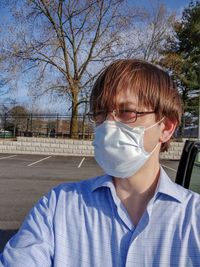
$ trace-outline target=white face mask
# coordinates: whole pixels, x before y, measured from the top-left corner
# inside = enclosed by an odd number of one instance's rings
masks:
[[[158,124],[162,120],[147,128],[142,126],[138,127],[131,127],[123,123],[115,121],[109,121],[107,120],[95,128],[95,138],[93,142],[94,150],[94,155],[97,162],[107,174],[115,177],[126,178],[131,176],[135,174],[145,163],[157,147],[158,143],[155,147],[152,152],[148,152],[144,150],[143,142],[144,138],[144,132]]]

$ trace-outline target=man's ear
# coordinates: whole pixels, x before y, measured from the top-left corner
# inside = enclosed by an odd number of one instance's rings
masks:
[[[164,143],[168,141],[168,139],[169,141],[174,132],[176,128],[177,124],[177,122],[169,119],[168,118],[164,118],[164,119],[162,123],[162,131],[160,137],[160,142]]]

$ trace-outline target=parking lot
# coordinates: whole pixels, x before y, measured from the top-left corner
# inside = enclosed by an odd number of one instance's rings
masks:
[[[21,224],[24,218],[32,206],[45,194],[53,187],[61,183],[66,182],[77,181],[90,178],[104,173],[99,166],[98,166],[93,157],[63,156],[20,155],[0,154],[0,235],[0,251],[2,250],[7,240],[14,234]],[[173,180],[175,178],[178,161],[163,160],[161,162],[164,168]]]
[[[39,198],[46,193],[53,187],[60,183],[78,180],[91,177],[102,173],[101,169],[96,165],[93,158],[73,157],[52,156],[26,155],[5,155],[0,154],[0,167],[1,171],[0,176],[0,229],[13,229],[18,228],[21,222],[28,211]]]

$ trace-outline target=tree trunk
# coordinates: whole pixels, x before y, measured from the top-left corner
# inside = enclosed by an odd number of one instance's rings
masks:
[[[79,138],[78,129],[79,131],[78,126],[78,88],[74,88],[70,91],[72,91],[72,109],[70,125],[70,137],[74,139],[78,139]]]

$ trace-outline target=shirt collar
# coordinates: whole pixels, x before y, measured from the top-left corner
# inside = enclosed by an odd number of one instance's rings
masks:
[[[186,196],[186,193],[184,188],[177,184],[172,181],[166,173],[162,167],[160,167],[160,175],[157,186],[154,196],[156,198],[161,194],[166,195],[179,202],[183,202]]]
[[[99,188],[104,187],[108,187],[113,186],[112,177],[109,175],[105,174],[105,175],[97,177],[92,185],[92,191],[94,191]]]
[[[187,193],[186,192],[182,187],[172,181],[171,180],[166,173],[162,167],[160,167],[160,175],[155,193],[153,198],[156,199],[161,194],[169,196],[170,198],[175,200],[181,203],[182,202],[183,202],[185,198]],[[104,187],[110,187],[108,188],[114,187],[114,185],[112,181],[112,177],[109,175],[105,174],[105,175],[98,177],[97,178],[94,182],[91,189],[94,191],[99,188]]]

